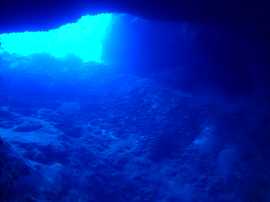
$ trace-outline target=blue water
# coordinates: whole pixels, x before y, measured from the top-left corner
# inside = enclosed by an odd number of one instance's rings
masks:
[[[190,69],[181,70],[181,77],[176,77],[175,72],[163,72],[156,67],[162,73],[153,76],[154,67],[150,67],[151,71],[143,74],[128,70],[129,64],[123,69],[105,59],[103,51],[114,43],[118,47],[134,46],[135,42],[121,45],[119,41],[110,41],[110,31],[113,27],[114,16],[107,14],[93,17],[89,16],[83,17],[76,23],[67,25],[55,30],[32,33],[17,33],[0,35],[2,50],[0,59],[0,201],[7,202],[162,202],[266,202],[270,201],[268,146],[269,123],[268,102],[264,99],[250,95],[235,99],[226,99],[225,95],[215,94],[201,83],[200,94],[190,88],[176,88],[161,82],[160,78],[171,80],[190,77]],[[180,85],[188,86],[200,81],[198,76],[198,80],[181,80]],[[144,66],[156,64],[151,61],[138,61],[137,65],[141,62]],[[130,21],[132,26],[138,26],[136,17]],[[187,48],[187,44],[182,43],[180,47]],[[159,45],[153,42],[150,47]],[[159,26],[153,22],[152,27]],[[161,50],[154,50],[160,54]],[[147,46],[151,43],[146,41]]]
[[[93,16],[83,16],[76,22],[65,25],[53,30],[34,32],[13,33],[3,34],[0,35],[0,40],[2,45],[2,49],[6,52],[11,54],[15,54],[21,56],[29,56],[35,54],[48,54],[53,56],[57,58],[64,58],[70,55],[75,56],[79,58],[84,62],[95,62],[102,63],[103,48],[103,44],[106,36],[109,32],[112,24],[113,19],[112,14],[100,14]]]

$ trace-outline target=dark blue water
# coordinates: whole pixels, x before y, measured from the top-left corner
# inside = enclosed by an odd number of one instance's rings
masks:
[[[268,98],[265,94],[258,96],[260,84],[250,82],[250,74],[235,69],[233,75],[231,65],[246,65],[247,61],[224,58],[220,51],[213,59],[223,71],[219,72],[209,65],[209,57],[205,56],[202,46],[192,44],[190,39],[192,32],[185,32],[174,24],[144,23],[142,27],[136,20],[131,22],[135,27],[127,24],[126,31],[122,26],[122,33],[133,33],[129,46],[134,50],[124,56],[127,38],[123,39],[121,47],[115,30],[107,44],[107,59],[109,63],[84,62],[79,58],[72,56],[60,59],[47,54],[21,56],[3,53],[0,58],[0,201],[7,202],[231,202],[270,202],[269,143],[269,130],[270,122]],[[144,48],[137,33],[129,30],[141,28],[141,33],[158,33],[154,30],[164,30],[155,37],[143,35],[143,40],[149,42]],[[176,29],[182,41],[179,46],[175,45],[173,37]],[[156,41],[168,34],[168,43]],[[232,48],[223,41],[223,51]],[[213,43],[207,44],[212,47],[210,54],[217,50]],[[251,54],[244,45],[245,55]],[[183,65],[178,69],[172,68],[178,65]],[[235,45],[235,41],[230,38],[230,42]],[[159,29],[167,27],[173,30]],[[108,52],[114,47],[115,52]],[[206,69],[200,69],[203,64]],[[150,48],[155,51],[148,52]]]

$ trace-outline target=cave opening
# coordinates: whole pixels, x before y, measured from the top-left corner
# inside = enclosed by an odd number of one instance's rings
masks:
[[[0,37],[2,52],[19,56],[30,56],[34,54],[47,54],[61,59],[71,55],[78,57],[84,62],[91,62],[102,63],[104,62],[102,57],[103,53],[103,47],[104,41],[110,31],[113,19],[113,15],[108,13],[82,16],[77,22],[67,24],[59,27],[60,28],[44,31],[9,33],[1,34]]]

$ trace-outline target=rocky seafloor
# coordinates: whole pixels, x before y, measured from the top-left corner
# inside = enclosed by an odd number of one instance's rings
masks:
[[[68,64],[54,61],[49,63],[39,58],[38,60],[1,60],[0,136],[0,201],[7,202],[152,202],[270,202],[270,166],[268,146],[270,121],[267,102],[257,99],[244,99],[232,102],[186,94],[177,90],[166,88],[151,80],[127,74],[121,74],[102,67],[85,68],[80,71],[70,68],[54,68]],[[74,66],[83,65],[68,61]],[[44,66],[50,66],[49,70],[44,71]]]

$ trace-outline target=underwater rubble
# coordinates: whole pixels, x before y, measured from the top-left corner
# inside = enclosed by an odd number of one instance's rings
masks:
[[[9,82],[3,82],[1,88],[6,89],[0,99],[0,162],[1,166],[0,179],[0,200],[4,202],[44,201],[59,202],[185,202],[245,202],[249,201],[266,202],[270,200],[270,178],[268,157],[269,153],[265,138],[269,134],[270,118],[267,114],[267,104],[261,101],[251,99],[244,102],[229,103],[203,99],[161,86],[153,80],[120,73],[102,67],[77,75],[69,71],[62,74],[53,73],[54,77],[39,70],[29,75],[26,68],[1,70]],[[14,72],[21,75],[19,80],[14,79]],[[23,67],[37,65],[32,61]],[[28,86],[35,86],[34,90]],[[20,86],[20,90],[15,90]]]

